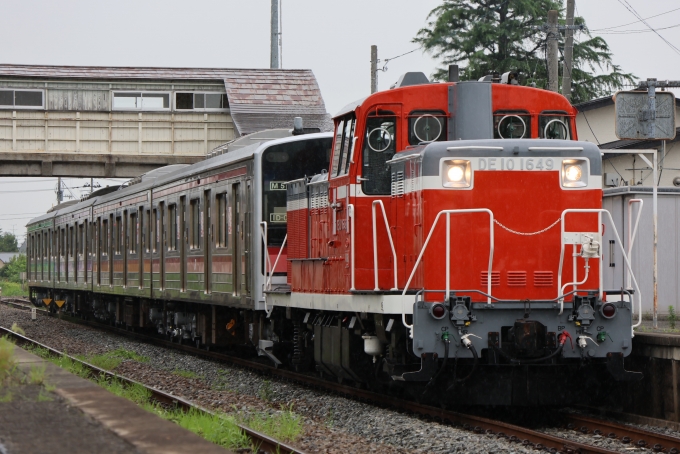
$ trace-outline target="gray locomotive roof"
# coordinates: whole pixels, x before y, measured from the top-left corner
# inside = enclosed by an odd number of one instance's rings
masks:
[[[190,177],[196,174],[208,171],[229,164],[252,158],[255,154],[260,153],[271,146],[281,144],[298,141],[302,138],[307,139],[331,138],[333,133],[327,132],[288,137],[264,142],[258,142],[230,153],[219,155],[192,165],[180,168],[173,172],[164,174],[160,172],[155,175],[148,175],[153,178],[142,178],[141,182],[117,191],[97,197],[42,215],[31,220],[27,225],[57,216],[77,211],[84,208],[119,199],[143,191]]]

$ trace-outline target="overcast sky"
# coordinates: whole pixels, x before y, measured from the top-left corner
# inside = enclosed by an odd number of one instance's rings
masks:
[[[2,9],[5,19],[0,30],[0,63],[60,65],[142,66],[269,68],[270,0],[119,0],[112,2],[85,0],[3,0]],[[419,29],[426,26],[428,13],[442,0],[346,0],[339,2],[324,0],[282,0],[283,68],[310,68],[317,77],[328,111],[332,114],[351,101],[366,96],[370,90],[370,45],[378,45],[380,59],[392,58],[418,48],[410,42]],[[639,78],[680,79],[680,51],[673,50],[624,7],[625,0],[576,0],[577,15],[584,17],[589,28],[606,39],[613,53],[615,63]],[[54,204],[56,179],[0,178],[0,229],[23,235],[25,222],[34,214],[43,212]],[[386,71],[379,73],[379,89],[387,89],[405,71],[421,71],[429,75],[438,64],[427,55],[417,51],[388,62]],[[679,10],[651,18],[647,22],[672,43],[680,48],[680,14]],[[626,0],[645,19],[680,7],[678,0]],[[82,187],[87,180],[70,179],[65,182],[72,187]],[[96,180],[104,186],[114,181]],[[83,189],[73,189],[75,196]],[[587,39],[577,33],[576,39]]]

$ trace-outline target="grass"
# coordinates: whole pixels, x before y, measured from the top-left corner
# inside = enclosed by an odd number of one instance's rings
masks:
[[[214,443],[229,449],[236,449],[249,447],[249,439],[241,430],[236,423],[234,418],[223,415],[209,415],[194,409],[186,413],[178,409],[165,409],[161,406],[151,401],[151,395],[149,390],[138,384],[129,386],[117,380],[102,376],[97,379],[98,384],[114,394],[132,401],[149,411],[165,419],[172,421]]]
[[[28,383],[35,385],[41,385],[45,382],[45,377],[46,365],[42,364],[41,366],[31,366],[28,376]]]
[[[668,321],[670,325],[670,327],[673,331],[675,329],[677,320],[677,316],[675,310],[673,306],[669,306],[669,314],[667,318]]]
[[[185,378],[189,379],[193,379],[200,378],[200,376],[194,372],[186,370],[175,369],[172,373],[175,375]]]
[[[79,363],[67,357],[52,357],[47,349],[39,347],[32,347],[28,350],[77,375],[92,380],[114,394],[132,401],[148,411],[173,422],[220,446],[233,450],[251,448],[256,452],[249,439],[238,426],[235,417],[222,414],[210,415],[194,409],[184,412],[177,408],[168,409],[152,401],[150,391],[140,385],[129,385],[103,375],[95,377]],[[288,407],[281,406],[281,412],[271,415],[262,413],[238,418],[243,424],[283,441],[295,441],[303,432],[302,418],[293,412],[292,405]],[[115,359],[119,363],[124,359],[131,359],[142,362],[149,361],[147,358],[125,350],[119,349],[100,355],[88,356],[87,361],[93,364],[111,366]],[[273,394],[270,382],[266,381],[260,391],[260,396],[270,400]],[[31,374],[35,375],[35,380],[42,380],[46,392],[54,391],[54,387],[44,384],[44,375],[32,369]],[[196,378],[200,376],[191,371],[175,370],[174,374],[187,378]],[[42,401],[52,400],[49,395],[42,394],[42,390],[37,400]],[[11,400],[11,395],[7,394],[7,398]]]
[[[193,409],[188,412],[173,412],[171,419],[182,427],[193,432],[214,443],[228,449],[235,449],[248,447],[250,444],[250,440],[241,430],[236,423],[234,418],[224,415],[211,415]]]
[[[1,296],[5,297],[16,296],[27,296],[27,291],[21,289],[21,284],[13,282],[5,281],[0,281],[0,288],[2,288]]]
[[[41,388],[38,395],[37,400],[39,402],[53,401],[53,399],[49,394],[49,392],[46,393],[44,388]]]
[[[0,384],[7,378],[12,375],[16,368],[16,362],[14,356],[14,351],[15,345],[5,336],[5,337],[0,338]]]
[[[292,404],[287,407],[282,405],[279,413],[274,414],[260,413],[246,417],[241,421],[246,425],[251,428],[283,441],[296,441],[303,432],[303,426],[302,417],[294,413]]]
[[[274,393],[271,384],[272,383],[268,380],[264,380],[262,385],[260,389],[258,391],[258,397],[263,400],[266,401],[271,401],[273,397]]]
[[[103,354],[85,356],[80,354],[77,358],[89,363],[104,370],[112,370],[116,368],[125,360],[133,360],[139,362],[148,362],[150,358],[139,355],[134,352],[120,348]]]
[[[18,334],[25,336],[25,332],[20,326],[19,327],[15,321],[10,328],[10,330]]]

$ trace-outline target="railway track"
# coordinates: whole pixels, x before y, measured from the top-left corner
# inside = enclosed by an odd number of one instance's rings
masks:
[[[63,315],[65,320],[101,329],[143,342],[163,347],[176,349],[206,358],[229,363],[326,391],[400,411],[420,415],[431,419],[450,424],[481,434],[490,434],[538,451],[587,454],[592,453],[612,453],[616,451],[559,437],[516,425],[475,415],[464,414],[400,399],[353,387],[324,380],[317,377],[293,372],[262,363],[215,352],[211,352],[114,327]],[[569,429],[578,431],[582,434],[598,435],[619,441],[632,447],[646,448],[656,452],[679,454],[680,439],[626,425],[614,423],[607,420],[576,414],[564,414],[563,424]],[[34,307],[24,300],[7,301],[4,297],[2,302],[23,309],[29,309]],[[47,315],[47,311],[39,310],[42,314]]]
[[[584,434],[590,434],[599,435],[614,439],[619,439],[624,443],[653,450],[655,452],[662,452],[670,454],[678,454],[680,451],[680,439],[663,434],[644,430],[607,420],[575,413],[573,414],[565,414],[563,418],[569,429],[577,430]]]
[[[60,357],[67,357],[72,361],[80,364],[88,370],[95,376],[99,376],[103,375],[111,379],[115,379],[129,386],[134,385],[142,386],[149,391],[152,400],[171,407],[177,407],[187,412],[192,409],[204,413],[215,415],[209,410],[196,405],[182,398],[145,385],[144,384],[95,366],[86,362],[52,348],[27,337],[14,332],[7,328],[0,326],[0,335],[7,335],[12,337],[18,345],[29,345],[35,347],[39,347],[48,351],[51,356]],[[259,446],[259,451],[263,451],[266,453],[277,453],[304,454],[303,452],[296,448],[260,432],[254,430],[242,424],[237,424],[242,431],[248,436],[254,446]]]

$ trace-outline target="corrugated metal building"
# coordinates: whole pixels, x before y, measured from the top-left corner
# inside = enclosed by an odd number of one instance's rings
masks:
[[[329,129],[330,121],[316,79],[310,70],[158,68],[48,66],[8,65],[0,65],[0,155],[9,160],[9,153],[36,153],[159,156],[204,157],[208,151],[239,136],[269,128],[291,127],[295,116],[303,117],[306,128]]]

